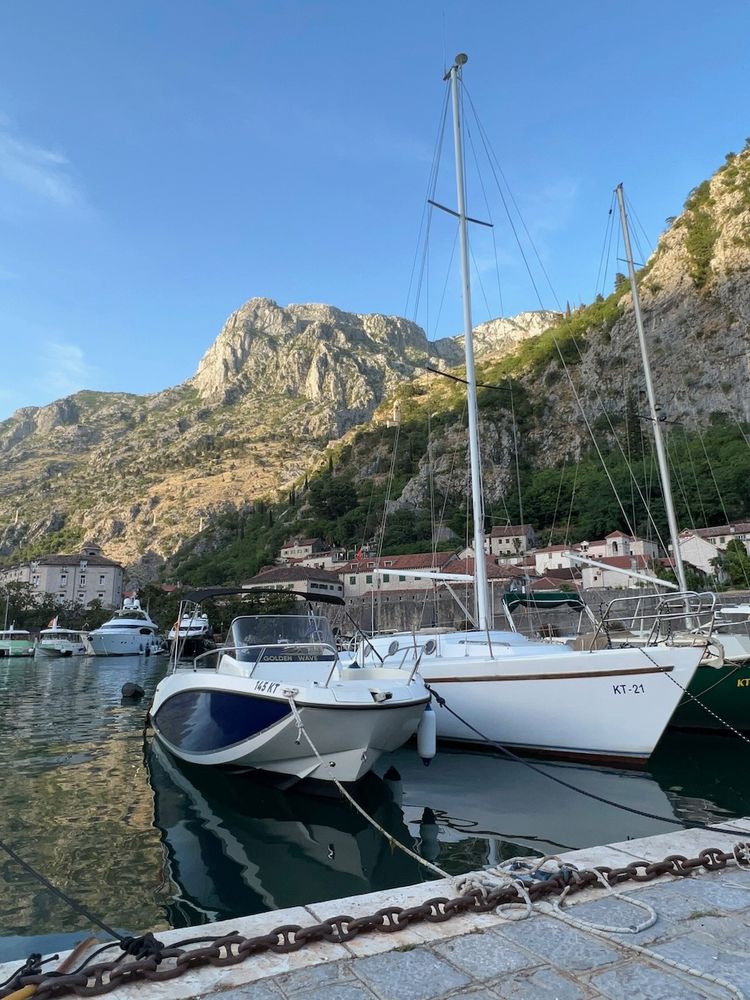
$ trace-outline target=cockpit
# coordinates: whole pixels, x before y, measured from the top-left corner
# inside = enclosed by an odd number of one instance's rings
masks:
[[[335,657],[335,642],[329,621],[324,616],[308,615],[260,615],[238,617],[231,624],[228,646],[234,647],[234,658],[244,662],[293,662],[332,661]]]

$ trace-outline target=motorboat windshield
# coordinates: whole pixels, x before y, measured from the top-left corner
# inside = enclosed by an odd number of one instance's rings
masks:
[[[335,642],[330,624],[325,617],[312,615],[263,615],[259,616],[242,616],[232,622],[228,645],[236,650],[236,658],[245,662],[277,660],[281,662],[291,661],[332,659],[335,655]]]

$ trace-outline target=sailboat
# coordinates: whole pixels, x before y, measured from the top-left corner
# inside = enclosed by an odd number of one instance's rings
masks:
[[[459,54],[445,77],[451,88],[457,200],[457,215],[459,225],[474,543],[474,628],[466,631],[429,630],[376,637],[360,644],[356,656],[363,667],[378,662],[410,670],[417,659],[423,680],[446,702],[436,707],[438,738],[476,744],[492,740],[517,749],[570,759],[616,762],[629,766],[642,766],[656,746],[703,655],[703,646],[673,647],[645,644],[637,648],[575,649],[529,639],[513,631],[497,631],[493,626],[484,553],[484,527],[476,378],[474,360],[469,257],[459,90],[467,55]]]

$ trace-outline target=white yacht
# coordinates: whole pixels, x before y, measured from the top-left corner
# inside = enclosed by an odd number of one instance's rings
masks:
[[[455,151],[457,212],[445,210],[458,220],[460,240],[471,485],[474,538],[474,577],[418,571],[422,578],[474,583],[475,610],[468,631],[425,630],[373,638],[358,645],[357,660],[363,667],[392,665],[409,671],[418,663],[421,676],[446,702],[437,706],[437,734],[442,738],[475,744],[490,740],[513,747],[572,759],[616,761],[632,765],[642,764],[653,751],[705,651],[705,642],[685,647],[650,645],[628,648],[578,650],[529,639],[515,632],[494,630],[484,551],[484,521],[476,377],[474,360],[470,277],[461,120],[461,75],[468,56],[460,53],[444,79],[449,80]]]
[[[177,644],[177,657],[187,659],[201,654],[215,647],[213,641],[213,632],[207,613],[196,611],[187,611],[183,612],[172,627],[167,636],[172,652]]]
[[[125,598],[121,609],[107,622],[98,628],[84,635],[84,641],[87,653],[100,656],[131,655],[158,653],[162,651],[162,641],[158,634],[158,626],[142,608],[137,598]]]
[[[226,646],[197,658],[190,667],[181,668],[175,658],[171,672],[157,686],[149,715],[156,738],[175,756],[191,764],[256,768],[292,779],[312,778],[353,782],[369,771],[382,753],[396,749],[415,734],[431,696],[415,669],[405,673],[399,666],[360,666],[338,653],[328,618],[310,611],[306,614],[238,616],[232,623]],[[329,595],[326,602],[343,604],[343,600]]]
[[[87,650],[82,631],[62,628],[55,625],[41,630],[39,641],[36,646],[35,655],[39,656],[60,657],[67,657],[87,654]]]

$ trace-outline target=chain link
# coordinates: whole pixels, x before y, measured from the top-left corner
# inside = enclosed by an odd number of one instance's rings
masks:
[[[203,946],[186,950],[177,943],[159,947],[158,953],[136,958],[121,956],[115,960],[97,963],[73,973],[47,973],[25,974],[22,967],[18,975],[0,991],[0,998],[26,986],[36,986],[35,1000],[45,1000],[71,994],[81,997],[101,996],[115,990],[119,985],[138,982],[162,982],[176,978],[195,968],[208,965],[221,967],[239,964],[252,955],[270,952],[283,954],[297,951],[311,944],[323,941],[342,944],[360,935],[375,932],[391,934],[419,922],[442,922],[461,914],[490,912],[500,905],[526,903],[516,884],[488,888],[475,888],[457,897],[434,897],[412,907],[387,906],[365,916],[339,915],[306,927],[295,924],[280,925],[269,933],[248,938],[234,931]],[[605,885],[610,888],[626,881],[649,882],[663,875],[687,877],[700,868],[710,871],[722,870],[731,862],[740,867],[750,867],[750,844],[742,842],[726,852],[714,847],[705,848],[694,859],[672,854],[657,862],[635,861],[618,868],[602,866],[594,869],[567,870],[524,887],[532,904],[551,895],[559,896],[566,890],[570,894],[592,886]]]

